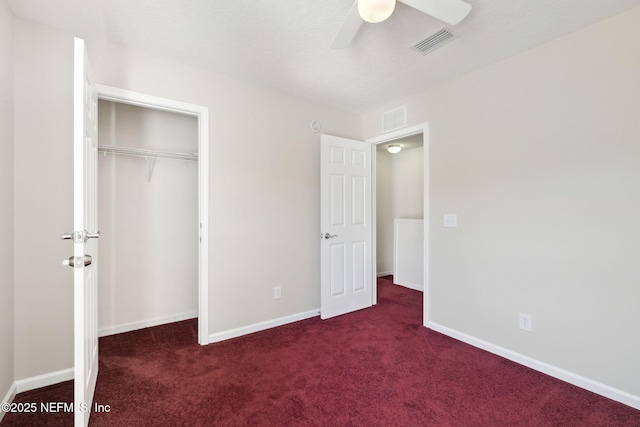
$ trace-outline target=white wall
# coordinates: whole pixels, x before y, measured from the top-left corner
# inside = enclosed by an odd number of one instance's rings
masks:
[[[391,165],[392,155],[386,152],[378,151],[376,153],[376,259],[376,271],[379,276],[393,274],[393,262],[394,258],[393,247],[393,194]]]
[[[424,207],[424,181],[423,177],[424,163],[424,151],[422,147],[402,151],[396,154],[391,154],[385,151],[377,151],[377,160],[376,169],[377,181],[376,210],[377,216],[376,220],[377,230],[376,236],[377,256],[377,273],[393,274],[394,256],[394,219],[422,219]]]
[[[420,219],[423,217],[424,205],[424,151],[422,147],[418,147],[392,155],[392,191],[393,197],[392,201],[394,218],[400,218]]]
[[[636,320],[640,298],[639,278],[640,156],[640,7],[472,73],[365,115],[364,126],[366,138],[379,134],[380,114],[394,106],[407,104],[409,125],[430,122],[430,255],[431,321],[628,393],[640,397],[640,326]],[[518,329],[518,312],[533,315],[533,331],[529,333]],[[443,213],[458,213],[458,229],[443,229]]]
[[[196,317],[198,308],[198,162],[158,159],[154,162],[150,182],[148,162],[145,158],[114,155],[99,155],[99,227],[101,234],[99,241],[100,260],[99,277],[99,330],[114,332],[150,324],[165,323],[171,319]],[[101,145],[190,153],[198,153],[198,126],[196,117],[99,100],[98,137]]]
[[[210,334],[319,308],[319,135],[308,130],[311,119],[321,121],[325,133],[358,139],[362,139],[362,122],[359,115],[335,108],[318,105],[250,83],[88,39],[87,44],[95,76],[98,83],[209,107],[210,111]],[[15,151],[16,235],[22,236],[16,243],[16,314],[16,377],[23,378],[72,366],[72,348],[71,270],[59,263],[70,254],[71,245],[58,239],[60,233],[71,230],[72,107],[71,103],[72,35],[44,26],[16,19],[15,116],[16,147]],[[273,300],[273,288],[282,285],[282,300]],[[43,347],[47,349],[46,357],[41,356]],[[40,261],[33,263],[34,252]]]
[[[58,238],[62,233],[72,231],[72,108],[73,43],[67,38],[55,37],[53,32],[44,32],[16,18],[14,37],[15,43],[14,94],[14,167],[15,235],[21,237],[15,240],[15,370],[16,380],[73,367],[73,309],[72,269],[62,265],[62,260],[72,255],[72,243]]]
[[[13,26],[14,18],[12,13],[4,0],[0,0],[0,207],[0,277],[0,402],[5,396],[14,381],[14,286],[13,221],[14,217],[13,188]]]

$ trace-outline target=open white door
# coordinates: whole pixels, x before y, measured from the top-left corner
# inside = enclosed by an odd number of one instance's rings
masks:
[[[68,262],[74,269],[74,426],[79,427],[88,425],[97,377],[98,369],[97,290],[98,280],[97,177],[97,91],[91,79],[88,58],[83,40],[76,37],[74,49],[74,228],[73,236],[74,244],[74,255]]]
[[[371,306],[373,281],[372,276],[372,175],[371,144],[364,142],[327,135],[321,135],[321,318],[325,319]]]

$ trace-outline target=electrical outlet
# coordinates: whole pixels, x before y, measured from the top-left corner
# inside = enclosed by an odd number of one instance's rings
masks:
[[[519,316],[519,328],[522,330],[531,332],[532,330],[532,316],[527,314],[520,313]]]
[[[274,287],[274,299],[280,299],[281,297],[281,286],[278,286]]]

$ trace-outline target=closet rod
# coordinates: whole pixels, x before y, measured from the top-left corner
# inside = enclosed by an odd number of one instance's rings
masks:
[[[133,156],[149,158],[161,158],[181,160],[196,161],[198,160],[198,153],[180,153],[161,151],[132,148],[118,147],[114,146],[98,145],[98,152],[113,154]]]

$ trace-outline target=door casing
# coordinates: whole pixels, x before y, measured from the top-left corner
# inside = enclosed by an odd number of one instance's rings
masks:
[[[429,281],[429,239],[430,235],[429,230],[430,217],[429,206],[429,123],[426,122],[421,124],[380,135],[366,140],[373,145],[381,144],[420,134],[423,134],[424,165],[424,205],[423,209],[424,215],[424,246],[423,269],[424,273],[423,294],[423,325],[429,328],[431,303]],[[372,281],[373,279],[372,289],[373,293],[372,300],[373,305],[377,303],[377,290],[375,284],[377,278],[376,273],[377,246],[376,223],[377,219],[376,212],[376,194],[377,196],[376,179],[377,174],[376,167],[377,152],[375,148],[372,151],[372,166],[373,170],[372,189],[372,211],[373,233],[372,260]]]
[[[199,215],[199,240],[198,309],[198,341],[200,345],[209,344],[209,289],[208,285],[209,237],[209,111],[207,107],[182,102],[103,85],[97,84],[98,98],[105,100],[192,116],[196,116],[198,123],[198,183],[199,205],[198,209]]]

